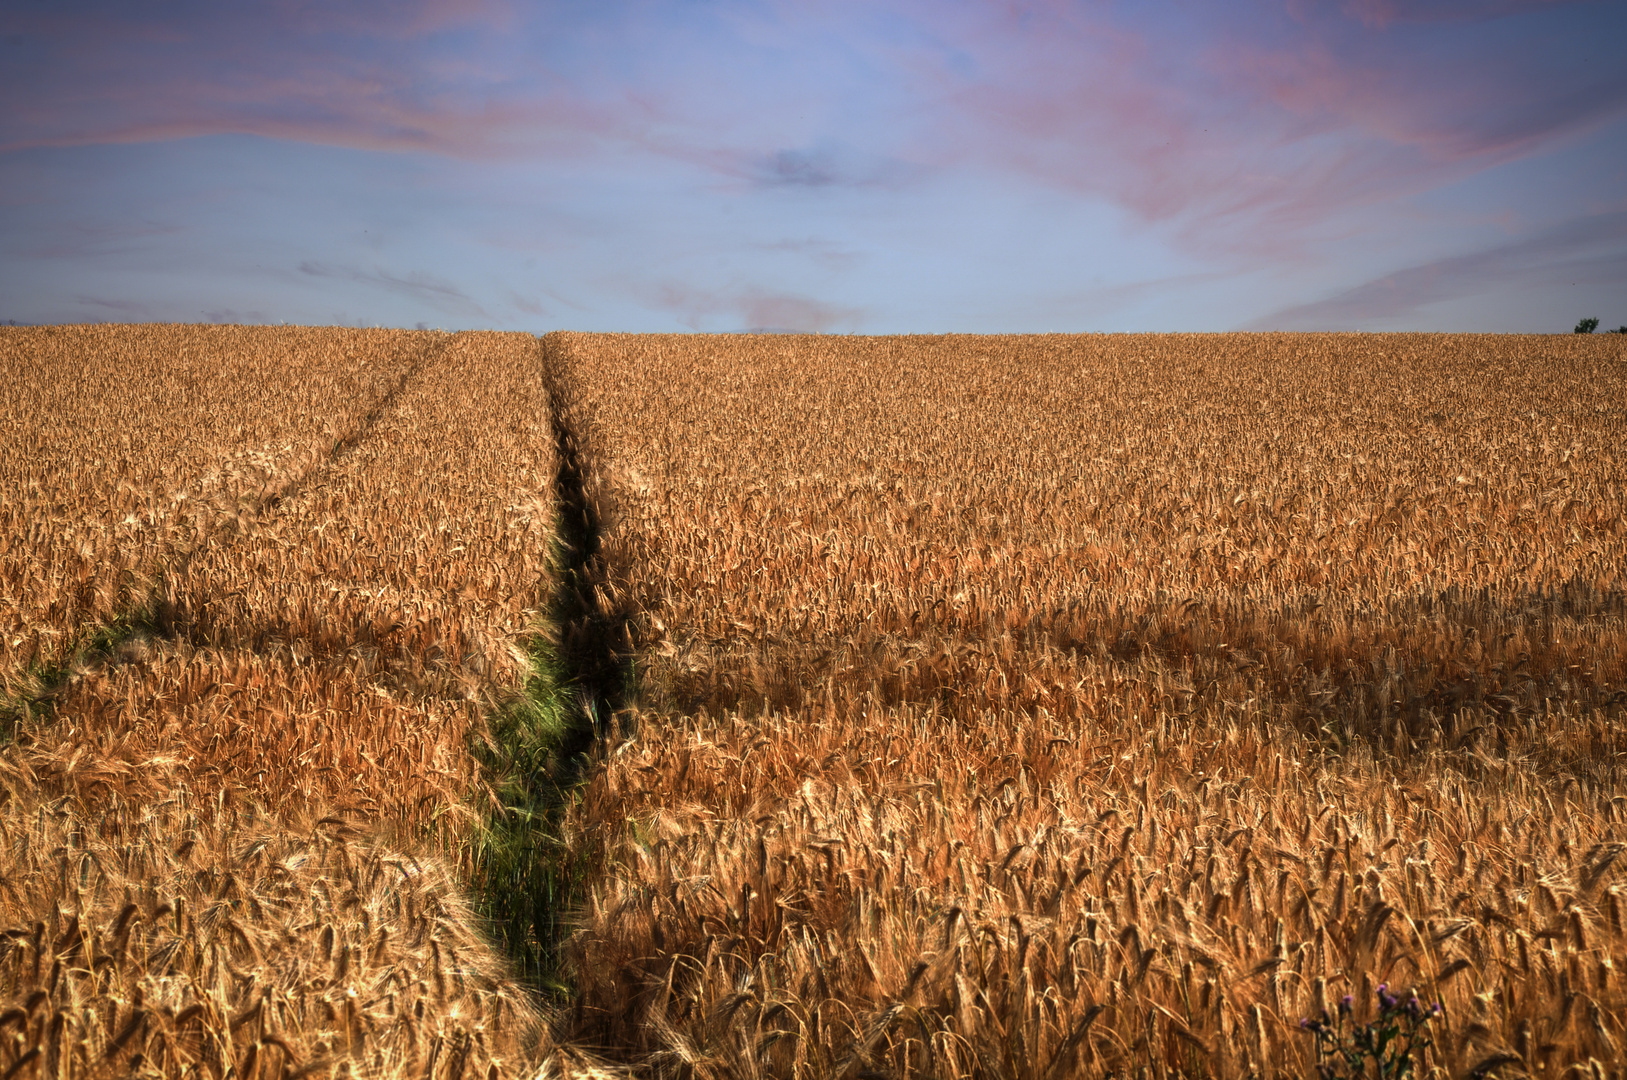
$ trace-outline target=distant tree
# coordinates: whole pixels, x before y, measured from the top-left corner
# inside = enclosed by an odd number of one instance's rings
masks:
[[[1625,325],[1620,327],[1614,331],[1608,331],[1611,332],[1621,334],[1627,334],[1627,325]]]
[[[1596,330],[1599,324],[1599,319],[1590,317],[1581,319],[1574,328],[1574,332],[1578,334],[1591,334]]]

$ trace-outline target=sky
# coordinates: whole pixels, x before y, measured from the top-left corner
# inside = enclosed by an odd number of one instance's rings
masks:
[[[233,0],[0,0],[0,322],[225,322],[634,331],[784,330],[850,333],[1388,330],[1565,332],[1587,315],[1611,329],[1627,320],[1627,2],[1550,0],[853,0]]]

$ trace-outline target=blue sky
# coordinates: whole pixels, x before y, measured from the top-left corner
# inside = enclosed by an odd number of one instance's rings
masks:
[[[771,328],[861,333],[1286,329],[1565,331],[1585,315],[1627,324],[1627,10],[1621,0],[1277,0],[1273,2],[751,2],[658,0],[539,3],[475,0],[88,3],[3,0],[0,24],[0,317],[26,322],[211,321],[649,331]]]

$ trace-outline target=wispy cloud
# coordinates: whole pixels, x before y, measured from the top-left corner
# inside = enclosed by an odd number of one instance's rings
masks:
[[[1339,133],[1371,142],[1373,151],[1385,145],[1416,149],[1411,170],[1431,179],[1457,164],[1504,160],[1627,113],[1627,69],[1615,64],[1567,65],[1562,56],[1525,53],[1505,42],[1489,42],[1484,55],[1464,58],[1421,49],[1377,49],[1371,42],[1352,43],[1321,35],[1290,48],[1253,46],[1240,41],[1212,60],[1244,94],[1280,109],[1284,133],[1310,136]],[[1414,175],[1395,178],[1408,185]]]
[[[116,253],[141,250],[153,238],[176,235],[184,231],[183,226],[173,223],[89,221],[82,220],[65,224],[53,230],[49,242],[24,248],[19,253],[30,258],[77,258],[89,256],[103,256]]]
[[[116,314],[134,319],[149,320],[153,318],[153,307],[148,303],[123,299],[98,297],[87,295],[75,296],[75,303],[83,307]]]
[[[1384,29],[1394,24],[1480,21],[1593,0],[1339,0],[1327,5],[1373,29]],[[1301,15],[1316,5],[1308,0],[1294,0],[1289,6]]]
[[[1159,278],[1096,286],[1035,298],[1035,307],[1047,317],[1067,316],[1092,318],[1112,314],[1139,307],[1153,300],[1178,295],[1191,288],[1226,280],[1230,275],[1225,272],[1212,271],[1171,275]]]
[[[783,239],[755,244],[755,249],[768,253],[784,253],[804,258],[824,271],[838,273],[852,270],[864,261],[864,254],[846,245],[814,237],[799,239]]]
[[[650,302],[654,307],[676,313],[683,324],[695,330],[710,329],[772,330],[806,332],[824,332],[838,329],[851,330],[862,324],[865,315],[862,309],[823,301],[814,297],[751,287],[736,289],[711,289],[668,281],[650,291]],[[715,325],[720,317],[731,322],[722,328]]]
[[[203,318],[208,322],[217,324],[246,325],[266,324],[273,320],[264,312],[256,310],[242,311],[230,308],[220,308],[202,311]]]
[[[1116,8],[1020,3],[962,8],[940,20],[938,52],[919,50],[911,63],[923,96],[932,91],[948,106],[933,110],[919,154],[926,160],[1017,171],[1054,186],[1108,199],[1149,223],[1168,224],[1191,248],[1292,255],[1320,226],[1345,212],[1411,196],[1532,153],[1627,115],[1627,70],[1598,45],[1591,65],[1578,62],[1575,43],[1533,38],[1460,4],[1387,6],[1382,34],[1347,16],[1284,22],[1246,4],[1180,12],[1194,27]],[[1430,23],[1449,19],[1468,22],[1445,44]],[[965,75],[956,57],[973,56],[976,75]]]
[[[0,150],[153,141],[216,134],[246,134],[373,150],[422,151],[464,156],[546,152],[614,129],[613,117],[514,54],[519,10],[505,3],[432,1],[335,5],[273,4],[213,4],[184,0],[157,10],[107,3],[76,4],[73,12],[45,8],[10,19],[11,54],[0,68],[0,92],[9,103],[0,120]],[[485,53],[486,64],[467,62],[472,53]]]
[[[401,276],[380,270],[366,271],[354,267],[334,266],[315,261],[304,261],[297,266],[300,273],[311,277],[340,279],[375,286],[432,306],[447,313],[464,316],[486,316],[481,306],[465,293],[448,283],[421,272]]]
[[[1429,305],[1511,286],[1536,287],[1568,282],[1627,283],[1627,211],[1577,218],[1532,238],[1466,255],[1436,260],[1400,270],[1342,291],[1323,300],[1286,308],[1256,320],[1249,328],[1261,330],[1320,330],[1363,329],[1378,321],[1419,316]]]
[[[778,0],[527,2],[519,0],[357,0],[349,3],[71,0],[70,4],[11,4],[0,49],[0,228],[12,241],[0,270],[53,312],[147,287],[158,267],[174,282],[203,282],[158,314],[235,316],[239,305],[314,318],[333,307],[385,318],[483,321],[613,317],[648,326],[844,329],[956,318],[1014,328],[1026,320],[1080,327],[1195,297],[1217,324],[1288,302],[1245,292],[1269,281],[1326,281],[1326,299],[1277,313],[1307,325],[1358,322],[1381,310],[1409,319],[1429,295],[1465,295],[1561,270],[1615,275],[1617,248],[1485,247],[1488,229],[1551,219],[1557,190],[1574,207],[1609,208],[1627,180],[1627,70],[1615,53],[1627,30],[1627,6],[1564,0],[1151,0],[1131,5],[1075,0]],[[1373,267],[1411,266],[1376,282]]]
[[[742,177],[760,188],[819,189],[833,188],[858,189],[899,189],[922,178],[923,170],[918,164],[861,151],[851,146],[828,144],[807,148],[778,149],[768,153],[722,150],[709,155],[708,165],[724,173]]]
[[[510,304],[517,310],[524,314],[538,316],[548,314],[548,309],[539,301],[531,297],[526,297],[511,291],[509,295]]]
[[[809,5],[770,0],[693,7],[661,3],[529,7],[497,0],[422,0],[331,5],[174,3],[157,15],[102,1],[56,16],[47,9],[15,19],[27,58],[0,66],[0,150],[238,133],[363,149],[544,160],[632,152],[683,163],[764,192],[910,186],[935,171],[969,165],[1105,199],[1201,248],[1282,251],[1341,211],[1417,193],[1627,115],[1627,70],[1601,42],[1593,64],[1578,63],[1573,43],[1539,40],[1504,26],[1519,16],[1589,8],[1556,0],[1296,0],[1287,19],[1278,0],[1193,9],[1152,4],[1123,8],[1033,0],[988,0],[948,7],[925,0]]]
[[[757,161],[756,179],[766,186],[818,187],[830,186],[838,181],[840,175],[830,154],[795,150],[780,150]]]

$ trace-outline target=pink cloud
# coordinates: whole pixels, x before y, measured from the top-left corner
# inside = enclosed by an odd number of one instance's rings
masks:
[[[454,29],[477,28],[506,33],[515,29],[523,18],[519,7],[509,0],[410,0],[406,2],[338,5],[307,0],[283,0],[270,6],[281,24],[311,34],[339,32],[398,40],[408,40]]]
[[[434,152],[462,156],[553,151],[584,143],[616,127],[604,107],[577,97],[544,73],[516,72],[501,52],[519,14],[502,0],[419,0],[415,3],[336,6],[289,1],[267,5],[208,5],[161,20],[112,7],[93,17],[38,15],[20,19],[15,29],[39,46],[32,64],[12,65],[0,84],[11,105],[0,119],[0,150],[151,141],[217,134],[246,134],[373,150]],[[466,36],[443,48],[439,34]]]
[[[336,266],[314,261],[304,261],[298,267],[300,274],[319,279],[335,279],[365,284],[427,304],[445,312],[456,315],[486,317],[479,303],[450,283],[423,272],[397,274],[382,269],[366,270],[350,266]]]
[[[238,133],[371,150],[426,152],[466,158],[582,156],[602,152],[664,159],[716,177],[731,193],[904,189],[935,173],[965,166],[1100,198],[1196,247],[1235,253],[1291,253],[1350,210],[1421,192],[1542,149],[1627,113],[1627,68],[1610,62],[1575,71],[1555,45],[1533,50],[1519,34],[1468,39],[1488,19],[1568,6],[1557,0],[1297,0],[1286,18],[1279,1],[1206,7],[1002,1],[948,5],[921,0],[604,5],[527,8],[508,0],[424,0],[336,5],[297,0],[248,7],[184,0],[164,22],[108,4],[99,16],[19,18],[19,30],[44,44],[35,60],[0,70],[0,150]],[[1466,43],[1440,46],[1442,22]]]
[[[50,133],[16,134],[0,144],[0,152],[45,147],[140,143],[226,134],[247,135],[363,150],[436,153],[455,157],[488,158],[553,152],[580,153],[615,130],[618,121],[593,105],[571,102],[507,103],[466,110],[446,104],[423,106],[401,101],[363,81],[349,97],[340,91],[316,101],[303,88],[267,107],[271,84],[261,93],[245,85],[245,103],[238,109],[209,83],[176,81],[163,89],[178,105],[166,110],[154,96],[124,113],[58,119]],[[328,86],[343,84],[329,75]],[[607,118],[604,124],[593,123],[600,114]]]
[[[915,77],[950,106],[935,113],[913,148],[922,160],[1009,170],[1110,200],[1146,222],[1166,224],[1190,244],[1236,252],[1289,253],[1312,227],[1324,227],[1341,213],[1438,188],[1489,166],[1547,150],[1562,140],[1627,115],[1627,69],[1610,63],[1577,70],[1554,44],[1536,50],[1515,31],[1442,52],[1437,38],[1372,43],[1373,33],[1350,20],[1390,27],[1495,16],[1557,4],[1408,3],[1403,0],[1355,0],[1334,24],[1275,23],[1257,11],[1182,35],[1176,26],[1124,22],[1108,8],[1056,4],[990,5],[938,24],[947,47],[974,57],[978,74],[967,79],[927,55],[909,56]]]
[[[1030,175],[1056,186],[1100,196],[1147,222],[1172,222],[1202,214],[1210,235],[1225,220],[1271,213],[1284,218],[1320,216],[1298,204],[1309,178],[1323,190],[1354,187],[1359,164],[1341,147],[1319,147],[1316,154],[1303,153],[1278,118],[1270,118],[1183,52],[1086,8],[1034,12],[1019,23],[1008,15],[955,27],[954,45],[975,58],[978,74],[973,80],[921,64],[917,77],[934,82],[947,106],[932,117],[910,148],[918,158],[948,167],[970,165]]]
[[[1278,107],[1302,133],[1336,132],[1418,150],[1421,162],[1496,161],[1526,153],[1556,139],[1627,113],[1627,75],[1612,73],[1573,85],[1539,85],[1543,76],[1534,72],[1478,70],[1444,62],[1433,65],[1343,55],[1324,42],[1309,42],[1300,47],[1268,49],[1239,44],[1211,53],[1207,61],[1241,93]]]
[[[1592,0],[1337,0],[1337,8],[1345,15],[1372,29],[1382,30],[1398,24],[1407,24],[1479,21],[1570,4],[1592,2]],[[1315,5],[1307,0],[1291,0],[1289,9],[1303,19]]]
[[[110,312],[129,321],[147,321],[153,319],[153,309],[151,305],[141,302],[122,299],[112,299],[81,294],[74,298],[74,302],[81,307],[104,312]]]

